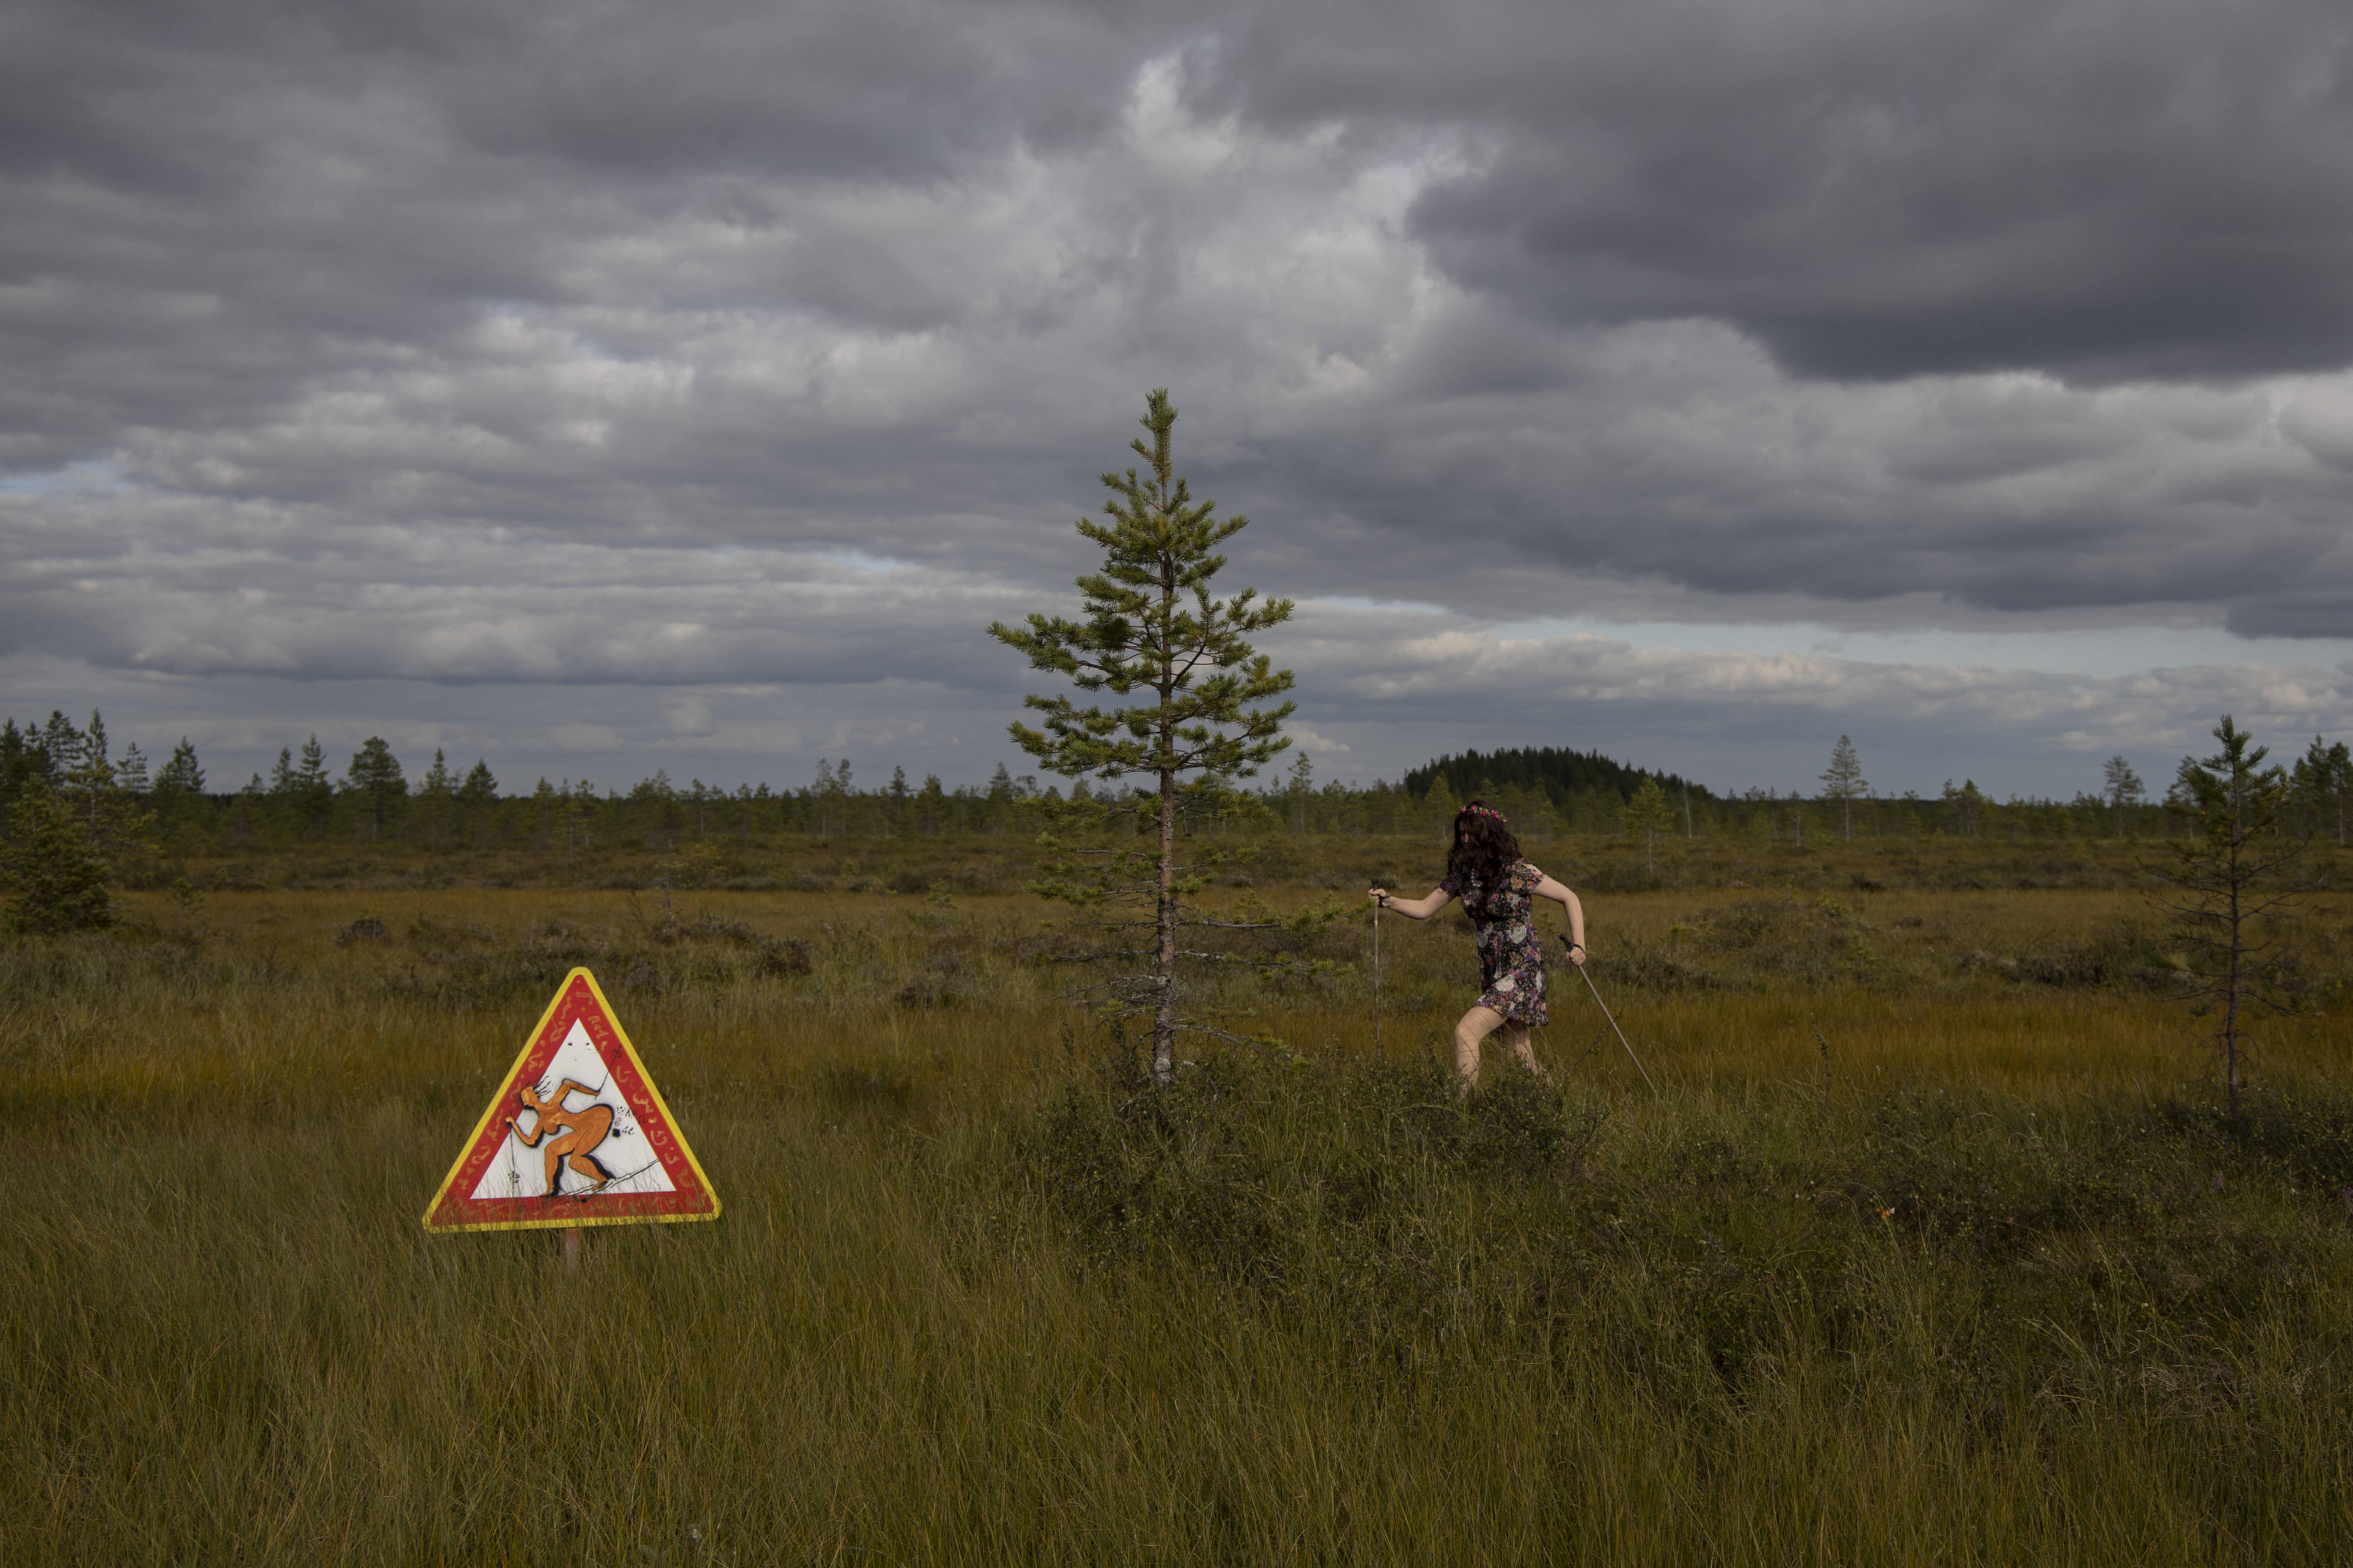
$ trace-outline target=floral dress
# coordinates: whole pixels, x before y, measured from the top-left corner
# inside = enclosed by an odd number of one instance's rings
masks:
[[[1475,1005],[1491,1008],[1507,1019],[1532,1026],[1546,1024],[1546,975],[1540,933],[1533,918],[1533,896],[1545,874],[1523,858],[1507,868],[1502,887],[1489,895],[1474,879],[1448,876],[1440,885],[1440,889],[1461,899],[1474,925],[1482,968],[1482,990]]]

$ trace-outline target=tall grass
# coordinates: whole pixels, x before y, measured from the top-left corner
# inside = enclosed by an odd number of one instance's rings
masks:
[[[0,1103],[13,1181],[0,1235],[0,1560],[49,1562],[1480,1561],[1810,1563],[2338,1562],[2353,1545],[2346,1342],[2353,1282],[2353,1120],[2333,1016],[2276,1035],[2248,1116],[2219,1116],[2184,1026],[2141,969],[2163,967],[2161,932],[2100,936],[2132,908],[2086,894],[1873,898],[1867,907],[1649,895],[1611,904],[1595,964],[1664,1091],[1652,1098],[1570,993],[1540,1041],[1552,1085],[1494,1064],[1474,1100],[1454,1096],[1437,1045],[1462,996],[1463,942],[1441,928],[1385,932],[1388,1051],[1370,1049],[1362,970],[1229,998],[1292,1044],[1289,1057],[1205,1056],[1172,1095],[1138,1095],[1071,1016],[1023,903],[712,894],[665,916],[641,900],[385,893],[216,896],[205,931],[0,950]],[[596,1231],[576,1275],[547,1235],[425,1236],[416,1217],[565,964],[594,964],[728,1205],[717,1225]],[[2324,907],[2303,935],[2322,993],[2341,911]],[[2044,963],[2101,942],[2147,961]]]

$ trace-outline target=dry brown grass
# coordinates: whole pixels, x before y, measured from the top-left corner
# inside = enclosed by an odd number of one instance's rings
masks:
[[[1577,993],[1561,991],[1540,1048],[1566,1082],[1547,1097],[1510,1078],[1467,1111],[1446,1094],[1437,1046],[1465,994],[1466,939],[1444,926],[1385,929],[1388,1066],[1370,1066],[1364,973],[1231,997],[1306,1064],[1215,1063],[1156,1125],[1092,1087],[1095,1058],[1032,942],[1041,910],[1027,899],[699,892],[675,898],[676,931],[650,894],[383,890],[215,895],[186,934],[158,899],[123,938],[0,950],[0,1094],[14,1179],[0,1242],[0,1556],[10,1562],[1493,1561],[1813,1563],[2333,1562],[2353,1547],[2353,1482],[2343,1463],[2353,1236],[2327,1173],[2353,1157],[2338,1016],[2284,1025],[2264,1045],[2265,1121],[2234,1132],[2207,1116],[2190,1026],[2156,993],[2029,963],[2144,913],[2129,893],[1686,893],[1595,897],[1596,973],[1665,1092],[1652,1100]],[[597,1233],[575,1279],[547,1236],[426,1237],[416,1217],[564,965],[587,952],[728,1206],[719,1224]],[[2347,908],[2323,900],[2297,935],[2326,980]],[[1351,922],[1324,951],[1350,962],[1367,932]]]

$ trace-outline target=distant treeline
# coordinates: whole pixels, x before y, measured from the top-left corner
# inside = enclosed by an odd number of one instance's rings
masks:
[[[484,760],[455,765],[439,751],[416,773],[379,738],[370,737],[338,769],[314,735],[234,789],[219,789],[185,737],[159,763],[131,743],[115,750],[98,714],[84,727],[56,712],[41,723],[0,722],[0,834],[6,834],[11,806],[28,788],[58,791],[95,822],[102,801],[118,822],[129,805],[143,823],[142,840],[166,856],[225,854],[311,843],[403,844],[428,849],[495,848],[570,854],[588,846],[670,847],[698,837],[1033,836],[1048,802],[1091,790],[1089,784],[1045,784],[1000,765],[986,785],[945,787],[934,774],[913,783],[897,767],[877,786],[857,781],[849,759],[821,761],[808,784],[723,787],[659,771],[625,788],[598,788],[586,779],[538,779],[525,791],[502,786]],[[1560,747],[1443,756],[1392,783],[1356,786],[1318,780],[1303,754],[1285,773],[1197,812],[1188,831],[1230,835],[1440,836],[1464,800],[1486,797],[1533,843],[1562,835],[1620,835],[1644,780],[1658,782],[1648,832],[1675,837],[1743,837],[1759,842],[1932,836],[2005,840],[2157,837],[2169,830],[2166,813],[2118,758],[2110,761],[2104,790],[2066,800],[1990,797],[1969,780],[1930,796],[1878,797],[1829,777],[1825,793],[1809,796],[1755,790],[1725,796],[1680,777]],[[2353,785],[2353,758],[2317,739],[2291,769],[2299,829],[2343,843]]]

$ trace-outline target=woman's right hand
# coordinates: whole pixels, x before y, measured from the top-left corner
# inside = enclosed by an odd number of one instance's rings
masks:
[[[1388,889],[1377,887],[1369,890],[1368,896],[1376,906],[1385,906],[1388,897]]]

